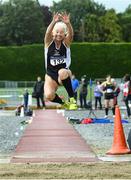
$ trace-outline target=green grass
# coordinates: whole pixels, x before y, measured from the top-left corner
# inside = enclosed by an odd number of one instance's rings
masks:
[[[26,88],[0,88],[0,96],[3,95],[22,95],[24,93],[25,89]],[[58,95],[60,96],[64,96],[66,100],[68,99],[68,95],[64,87],[63,86],[59,86],[58,90],[57,91]],[[88,85],[88,91],[87,100],[91,99],[90,98],[90,88]],[[29,92],[29,94],[32,94],[33,90],[33,87],[28,87],[30,88],[27,88]],[[93,91],[93,87],[92,90],[92,98],[94,96]],[[79,98],[79,90],[78,92],[78,100]]]
[[[75,164],[71,163],[71,164],[25,164],[1,164],[0,167],[0,179],[27,179],[130,179],[131,175],[130,168],[131,170],[131,163],[112,163],[103,162],[99,163],[95,163],[79,164],[81,163]]]

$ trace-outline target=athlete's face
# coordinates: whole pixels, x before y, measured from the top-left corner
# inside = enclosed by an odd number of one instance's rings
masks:
[[[65,33],[63,28],[61,27],[57,28],[55,28],[53,32],[53,39],[57,41],[62,41],[65,37]]]

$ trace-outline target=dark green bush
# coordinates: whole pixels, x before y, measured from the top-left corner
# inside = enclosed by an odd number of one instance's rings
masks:
[[[29,45],[31,46],[12,47],[1,47],[0,50],[0,79],[3,80],[35,80],[37,76],[43,76],[44,74],[44,55],[43,46],[41,45]]]
[[[106,76],[108,74],[110,74],[115,77],[121,77],[126,73],[130,73],[131,71],[131,43],[80,43],[82,44],[74,43],[71,48],[72,50],[72,63],[71,67],[74,73],[78,75],[79,77],[84,74],[88,74],[88,77],[97,78],[102,78]]]
[[[73,43],[71,46],[71,50],[72,60],[71,69],[76,75],[79,78],[84,74],[88,75],[88,77],[95,78],[102,78],[106,76],[106,74],[111,74],[115,77],[122,77],[126,73],[131,73],[131,43]],[[43,45],[30,45],[26,46],[20,46],[18,47],[14,46],[4,47],[0,47],[0,80],[35,80],[37,76],[43,77],[45,73],[44,62],[44,49]]]

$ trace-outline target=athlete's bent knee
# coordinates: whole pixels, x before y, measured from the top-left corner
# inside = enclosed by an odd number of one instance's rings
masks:
[[[69,74],[67,69],[61,69],[58,71],[59,77],[62,81],[63,80],[69,77]]]

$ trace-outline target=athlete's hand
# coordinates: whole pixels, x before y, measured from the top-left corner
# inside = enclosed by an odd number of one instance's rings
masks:
[[[53,20],[54,22],[58,22],[61,18],[61,13],[60,15],[57,11],[57,13],[53,13]]]
[[[65,12],[61,14],[62,20],[62,21],[66,24],[70,23],[70,14],[68,14]]]

